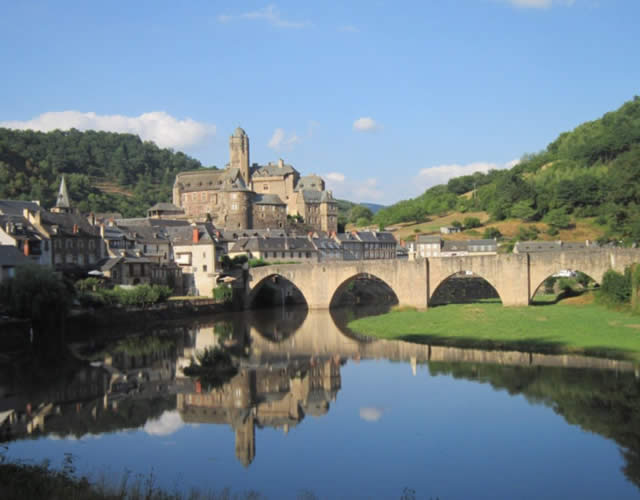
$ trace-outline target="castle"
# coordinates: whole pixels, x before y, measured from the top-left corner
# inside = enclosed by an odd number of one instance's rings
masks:
[[[330,191],[326,191],[324,181],[317,175],[302,176],[295,168],[281,160],[276,164],[270,163],[266,165],[250,164],[249,153],[249,138],[244,130],[238,127],[230,139],[230,163],[222,170],[209,169],[184,172],[177,175],[173,189],[173,204],[183,209],[186,216],[198,219],[210,218],[217,227],[229,229],[252,229],[285,228],[288,216],[301,216],[307,225],[317,231],[337,232],[337,204]]]

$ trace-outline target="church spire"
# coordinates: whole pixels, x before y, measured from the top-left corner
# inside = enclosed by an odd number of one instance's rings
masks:
[[[70,212],[71,206],[69,197],[64,176],[62,176],[58,194],[55,207],[55,211],[59,213],[62,212]]]

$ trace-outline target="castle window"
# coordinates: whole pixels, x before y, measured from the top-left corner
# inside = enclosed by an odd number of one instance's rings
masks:
[[[237,199],[237,193],[232,193],[231,198],[232,199]]]
[[[201,199],[202,201],[206,201],[207,199],[207,194],[204,192],[202,192],[201,195]]]
[[[270,190],[269,189],[269,185],[268,184],[264,184],[263,186],[263,190],[266,191]]]
[[[231,209],[234,210],[238,210],[238,205],[237,203],[233,203],[231,206]]]

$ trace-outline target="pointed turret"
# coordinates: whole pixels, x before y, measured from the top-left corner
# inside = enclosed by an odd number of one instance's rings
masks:
[[[64,176],[62,176],[58,194],[55,207],[52,210],[52,212],[61,213],[67,213],[71,212],[71,207],[69,195],[68,193]]]

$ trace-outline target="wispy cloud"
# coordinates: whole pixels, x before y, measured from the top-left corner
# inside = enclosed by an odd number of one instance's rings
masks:
[[[488,172],[489,170],[511,168],[517,164],[520,160],[513,160],[503,164],[484,162],[476,162],[462,165],[456,164],[439,165],[421,169],[418,174],[414,179],[414,184],[421,192],[430,187],[448,182],[448,180],[452,178],[466,175],[470,175],[476,172]]]
[[[353,130],[360,132],[374,132],[379,130],[383,127],[371,117],[361,117],[354,121],[353,126]]]
[[[219,23],[228,23],[234,20],[239,19],[263,21],[274,27],[280,28],[299,29],[304,28],[311,25],[308,21],[295,21],[284,19],[281,15],[278,8],[273,3],[263,8],[235,15],[222,14],[217,17]]]
[[[503,0],[507,3],[519,8],[545,9],[550,8],[556,6],[562,6],[569,7],[574,5],[576,0]]]
[[[356,202],[379,202],[383,198],[385,194],[379,186],[377,178],[370,178],[363,180],[352,180],[344,174],[340,172],[330,172],[322,176],[326,182],[326,186],[328,190],[334,191],[334,196]]]
[[[215,125],[195,121],[189,118],[183,119],[178,119],[162,111],[156,111],[142,114],[136,117],[132,117],[121,115],[99,115],[93,112],[63,111],[59,112],[48,112],[26,121],[8,121],[0,122],[0,127],[27,130],[50,131],[55,129],[66,130],[70,129],[106,131],[137,134],[144,140],[154,141],[159,147],[181,148],[195,145],[214,135],[216,131]]]
[[[360,29],[357,27],[353,25],[342,25],[337,27],[338,31],[344,32],[347,33],[359,33]]]
[[[268,143],[268,147],[276,151],[286,150],[290,150],[297,144],[301,141],[301,138],[294,132],[287,134],[284,129],[280,128],[276,128],[271,138]]]
[[[150,420],[147,421],[144,426],[144,430],[147,434],[157,436],[166,436],[174,433],[184,426],[184,423],[180,414],[178,411],[165,411],[159,418]]]
[[[360,418],[365,421],[370,422],[378,422],[382,418],[384,411],[382,408],[370,407],[362,407],[359,412]]]

